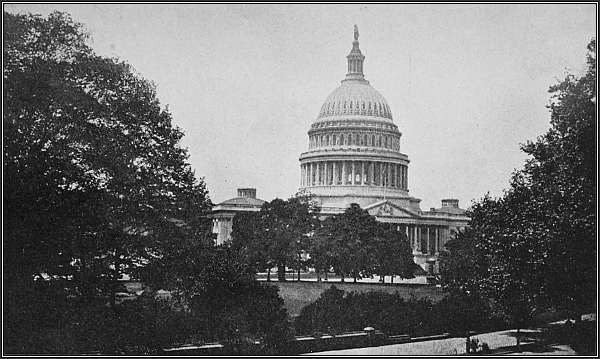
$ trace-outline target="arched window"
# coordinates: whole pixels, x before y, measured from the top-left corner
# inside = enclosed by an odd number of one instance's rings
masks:
[[[329,146],[329,135],[326,135],[325,140],[325,146]]]
[[[372,135],[371,144],[371,146],[375,146],[375,135]]]
[[[335,145],[333,146],[337,145],[337,135],[334,134],[333,136],[332,145]]]
[[[380,135],[379,134],[378,139],[377,146],[380,147],[382,147],[382,136]]]
[[[363,145],[365,146],[369,145],[367,143],[368,139],[366,133],[363,137]]]

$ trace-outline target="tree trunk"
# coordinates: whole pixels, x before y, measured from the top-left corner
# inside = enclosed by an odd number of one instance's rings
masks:
[[[578,312],[575,315],[575,327],[578,327],[581,322],[582,322],[582,318],[583,314]]]
[[[344,275],[341,275],[341,281],[343,284],[344,280]]]
[[[517,352],[521,352],[520,339],[521,339],[520,336],[521,336],[520,332],[520,328],[518,326],[517,328],[516,338],[517,342]]]
[[[357,282],[357,278],[358,277],[354,276],[353,281],[355,284]]]
[[[267,271],[267,282],[271,282],[270,281],[271,268],[268,268]]]
[[[278,265],[277,275],[278,281],[286,281],[285,272],[285,265]]]
[[[391,284],[393,284],[393,282],[394,276],[392,275],[390,279],[391,280]]]
[[[300,277],[301,271],[302,270],[298,269],[297,274],[298,274],[298,278],[297,281],[299,282],[300,281]]]
[[[325,281],[328,281],[328,271],[327,269],[324,273],[325,279]]]
[[[315,271],[317,275],[317,282],[321,282],[321,275],[320,271],[315,269]]]

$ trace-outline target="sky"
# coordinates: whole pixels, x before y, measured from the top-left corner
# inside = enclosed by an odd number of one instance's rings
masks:
[[[299,154],[308,149],[307,132],[328,94],[340,85],[346,73],[346,56],[352,47],[354,23],[358,25],[366,79],[386,98],[401,134],[401,151],[409,156],[409,195],[422,199],[421,208],[439,207],[441,198],[458,198],[463,209],[488,192],[495,197],[508,187],[512,171],[521,168],[527,157],[520,149],[520,144],[537,137],[549,129],[548,88],[570,73],[581,75],[585,70],[586,45],[596,34],[596,4],[262,4],[5,4],[5,10],[14,13],[29,12],[45,16],[53,10],[66,11],[91,34],[91,45],[99,55],[116,57],[131,64],[143,76],[156,84],[159,100],[173,114],[173,122],[186,133],[181,144],[189,150],[191,164],[198,178],[204,177],[212,201],[216,203],[236,196],[237,187],[255,187],[259,199],[288,198],[298,190],[300,179]]]

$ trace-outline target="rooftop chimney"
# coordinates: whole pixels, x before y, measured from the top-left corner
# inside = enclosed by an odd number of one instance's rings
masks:
[[[251,198],[256,198],[256,188],[239,188],[237,189],[238,197]]]
[[[441,199],[442,207],[448,207],[459,208],[459,200],[457,199]]]

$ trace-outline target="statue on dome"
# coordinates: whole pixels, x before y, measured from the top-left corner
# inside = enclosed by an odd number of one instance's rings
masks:
[[[357,25],[355,23],[354,28],[354,37],[355,41],[358,41],[359,34]]]

